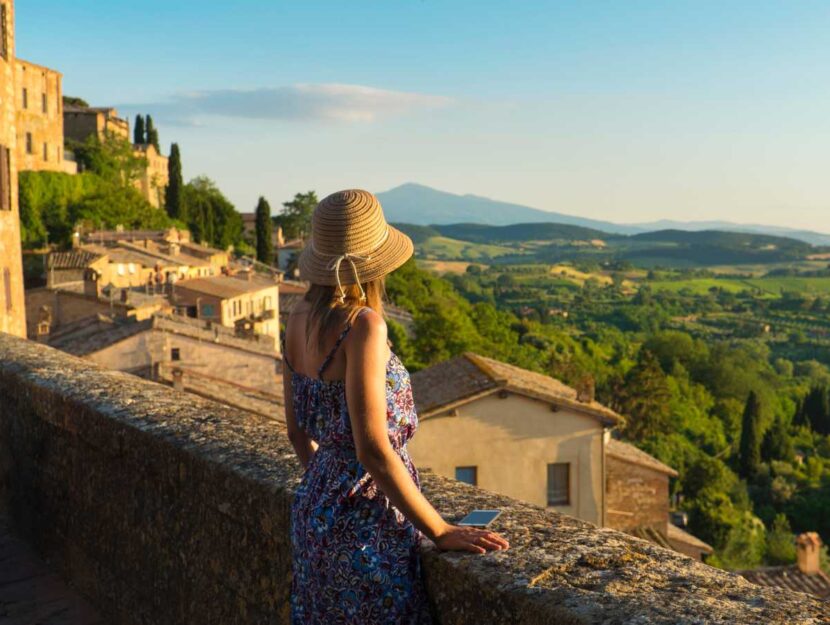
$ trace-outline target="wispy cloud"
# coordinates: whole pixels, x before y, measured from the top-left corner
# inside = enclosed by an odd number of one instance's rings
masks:
[[[203,123],[204,118],[212,116],[247,119],[356,122],[371,122],[380,118],[445,107],[452,103],[452,98],[441,96],[388,90],[358,85],[329,83],[325,84],[299,84],[250,90],[210,90],[178,94],[163,102],[121,106],[127,110],[149,111],[153,116],[171,123],[192,125]]]

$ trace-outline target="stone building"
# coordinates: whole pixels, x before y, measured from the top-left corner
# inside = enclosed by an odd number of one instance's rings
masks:
[[[209,322],[176,315],[157,313],[142,321],[111,317],[101,314],[78,320],[51,334],[48,339],[49,345],[92,361],[108,369],[122,371],[175,386],[182,390],[206,396],[243,408],[258,412],[261,405],[269,405],[272,418],[277,418],[282,399],[281,364],[273,337],[258,334],[240,338],[233,330]]]
[[[15,106],[16,99],[15,72],[14,5],[13,0],[0,0],[0,331],[26,337],[26,325],[23,280],[21,242],[18,204],[16,115]]]
[[[129,124],[127,120],[119,117],[116,109],[111,107],[88,107],[69,105],[63,107],[64,139],[80,142],[84,142],[91,136],[97,136],[100,141],[108,136],[113,135],[129,141]]]
[[[147,165],[143,170],[139,179],[135,182],[135,186],[150,204],[157,208],[164,206],[165,202],[165,190],[169,183],[168,157],[161,155],[152,144],[134,144],[134,151],[137,156],[146,159]]]
[[[15,60],[17,110],[16,114],[18,170],[45,171],[55,171],[73,174],[77,172],[77,165],[73,160],[65,160],[64,141],[62,87],[62,75],[58,71],[20,59]]]
[[[171,300],[179,313],[193,318],[206,319],[218,324],[236,329],[240,334],[257,333],[274,337],[278,352],[280,335],[279,312],[279,286],[274,280],[258,276],[252,270],[234,275],[207,277],[180,281],[176,283]]]
[[[416,465],[483,488],[567,514],[603,526],[605,522],[604,448],[608,430],[623,418],[594,400],[579,401],[576,390],[552,378],[471,353],[461,356],[412,374],[414,400],[421,420],[417,436],[412,439],[409,448]]]
[[[712,547],[670,521],[669,500],[669,478],[679,476],[677,471],[631,444],[611,437],[606,444],[606,507],[607,525],[675,550],[700,560],[714,551]]]

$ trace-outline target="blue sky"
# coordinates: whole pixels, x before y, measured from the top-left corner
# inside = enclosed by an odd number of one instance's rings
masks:
[[[182,148],[186,178],[203,174],[215,179],[240,210],[251,210],[260,194],[275,207],[299,191],[313,189],[322,195],[347,186],[380,191],[411,180],[456,193],[473,193],[556,211],[618,221],[720,219],[830,230],[830,86],[826,69],[830,64],[830,4],[823,2],[641,2],[516,2],[408,0],[326,2],[149,0],[144,2],[81,0],[17,0],[17,55],[64,72],[64,93],[83,97],[95,105],[114,105],[132,117],[138,111],[154,114],[164,145],[176,140]]]

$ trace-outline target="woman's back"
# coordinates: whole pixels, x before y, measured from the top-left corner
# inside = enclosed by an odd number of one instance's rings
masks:
[[[355,323],[361,323],[361,316],[377,314],[365,307],[334,336],[326,336],[322,342],[329,348],[323,353],[313,347],[304,351],[306,314],[301,308],[287,323],[284,359],[289,370],[293,413],[299,427],[319,444],[298,487],[292,507],[292,539],[294,559],[294,579],[292,583],[292,621],[298,623],[431,623],[427,609],[417,547],[423,535],[393,506],[358,460],[346,395],[347,363],[343,347]],[[406,443],[415,433],[417,421],[408,372],[394,353],[389,352],[386,362],[386,409],[388,438],[419,488],[419,477],[406,449]]]

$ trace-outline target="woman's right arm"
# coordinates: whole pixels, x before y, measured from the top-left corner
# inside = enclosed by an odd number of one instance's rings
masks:
[[[466,550],[481,553],[496,549],[505,549],[510,545],[503,537],[489,530],[451,525],[444,520],[424,496],[413,480],[406,466],[389,441],[387,426],[386,381],[386,364],[388,360],[386,325],[381,316],[374,312],[358,316],[351,331],[350,340],[346,341],[346,394],[358,459],[393,505],[442,550]]]

